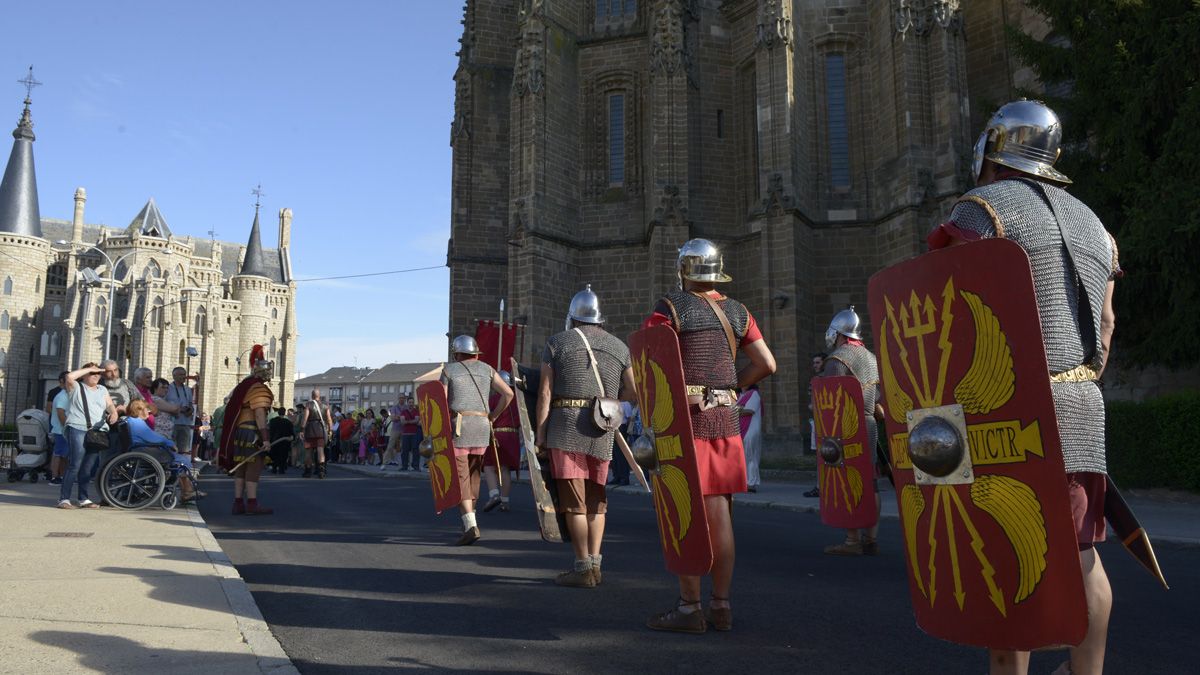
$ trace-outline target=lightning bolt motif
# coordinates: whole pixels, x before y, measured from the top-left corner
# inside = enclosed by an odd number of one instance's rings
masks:
[[[1007,612],[1003,592],[995,581],[995,570],[984,552],[984,543],[957,492],[952,492],[952,496],[958,512],[972,539],[971,546],[980,564],[980,574],[989,590],[989,595],[993,603],[1002,616],[1006,616]]]

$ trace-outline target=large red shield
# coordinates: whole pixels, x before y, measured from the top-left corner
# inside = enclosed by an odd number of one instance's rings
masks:
[[[417,388],[418,407],[423,431],[433,444],[433,455],[428,459],[428,464],[436,513],[440,514],[447,509],[457,506],[462,500],[452,436],[451,418],[445,389],[440,381],[431,381]]]
[[[851,529],[872,527],[878,522],[877,496],[873,488],[875,455],[874,448],[869,446],[868,424],[874,424],[874,418],[865,413],[861,384],[854,376],[812,378],[811,384],[813,395],[813,411],[818,443],[818,477],[821,519],[824,524],[834,527]],[[826,461],[826,454],[834,461]]]
[[[1078,552],[1069,507],[1060,442],[1028,258],[1017,244],[1004,240],[987,240],[929,253],[876,273],[868,283],[871,318],[878,347],[882,394],[913,605],[919,627],[936,637],[982,647],[1025,650],[1081,642],[1088,627]],[[967,447],[949,452],[954,443],[930,443],[939,424]]]
[[[705,575],[710,570],[713,558],[702,490],[700,484],[679,344],[675,333],[669,326],[657,326],[633,332],[628,338],[644,430],[653,434],[659,468],[652,473],[653,493],[661,542],[667,570],[678,575]]]

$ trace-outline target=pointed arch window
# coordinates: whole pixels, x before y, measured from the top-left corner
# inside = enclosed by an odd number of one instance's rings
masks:
[[[179,344],[178,359],[177,363],[182,364],[185,362],[186,356],[186,340],[181,340]]]
[[[264,338],[268,335],[269,329],[268,323],[264,323],[264,325],[263,334]]]
[[[273,308],[271,318],[274,319],[278,319],[278,308]]]
[[[52,305],[52,310],[51,310],[53,318],[61,318],[63,310],[61,304],[56,303]]]
[[[41,277],[39,276],[35,278],[35,293],[40,293],[42,289],[41,288]]]
[[[159,329],[163,328],[164,320],[164,299],[160,296],[154,299],[151,312],[150,323],[151,327]]]
[[[194,320],[193,332],[198,335],[203,335],[207,327],[207,314],[206,309],[203,305],[197,306],[197,308]]]
[[[49,333],[42,331],[40,338],[40,354],[44,356],[49,355]]]
[[[271,337],[269,345],[269,353],[271,359],[275,359],[277,352],[277,340],[275,337]]]
[[[117,264],[113,276],[117,280],[124,280],[128,273],[128,266],[125,260],[120,260]]]
[[[185,274],[182,265],[177,264],[175,268],[173,276],[173,280],[181,284],[185,282]]]
[[[0,348],[0,368],[6,367],[6,361],[7,355],[4,349]]]
[[[13,281],[11,275],[5,278],[3,286],[3,294],[10,297],[13,293]]]
[[[152,258],[145,268],[142,275],[143,280],[156,279],[160,279],[162,276],[162,270],[158,263]]]
[[[4,311],[0,311],[0,330],[10,330],[10,316],[7,310],[2,310]]]
[[[56,331],[51,334],[50,341],[50,356],[59,356],[61,349],[61,342],[59,332]]]
[[[108,308],[108,302],[106,297],[101,295],[102,296],[97,296],[93,320],[93,324],[98,327],[103,327],[107,324]]]

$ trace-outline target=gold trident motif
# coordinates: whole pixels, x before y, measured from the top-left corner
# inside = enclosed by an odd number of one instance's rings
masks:
[[[903,425],[906,413],[913,409],[912,393],[921,409],[946,404],[946,382],[953,345],[949,337],[954,324],[953,303],[959,296],[968,306],[975,331],[971,366],[955,386],[953,399],[970,415],[987,414],[1005,405],[1015,393],[1015,370],[1011,350],[997,316],[978,294],[965,290],[956,292],[952,276],[943,287],[940,316],[932,296],[919,297],[914,290],[897,311],[890,298],[884,297],[886,317],[881,328],[881,373],[891,418]],[[1021,481],[1002,474],[978,475],[967,493],[973,506],[991,516],[1005,533],[1018,563],[1017,588],[1010,599],[995,578],[996,570],[984,550],[985,544],[957,487],[943,484],[924,488],[915,484],[905,485],[900,494],[902,520],[911,567],[918,590],[934,605],[937,598],[939,529],[944,533],[957,606],[962,610],[965,602],[956,520],[963,525],[990,600],[1001,616],[1007,616],[1008,601],[1017,604],[1031,596],[1043,577],[1047,564],[1047,532],[1041,505],[1034,491]],[[936,374],[931,373],[925,342],[937,332],[938,361]],[[919,567],[918,533],[925,533],[928,550],[925,572]],[[1008,423],[1003,422],[967,425],[969,431]],[[914,346],[920,373],[915,372],[910,357],[910,345]],[[910,387],[901,386],[896,369],[901,368]],[[1020,421],[1014,421],[1015,429],[1021,430]],[[924,519],[927,503],[932,506]]]

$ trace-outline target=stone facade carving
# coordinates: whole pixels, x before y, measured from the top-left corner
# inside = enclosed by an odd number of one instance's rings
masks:
[[[545,32],[539,20],[533,19],[524,24],[519,41],[513,77],[512,92],[521,97],[531,94],[540,94],[544,87],[544,60]]]
[[[783,0],[759,0],[758,19],[756,38],[756,46],[770,50],[779,45],[784,45],[790,48],[792,44],[792,24],[790,16],[790,3]]]
[[[685,32],[683,7],[678,0],[663,0],[655,12],[652,24],[650,72],[672,76],[682,70],[686,70],[688,58]]]

